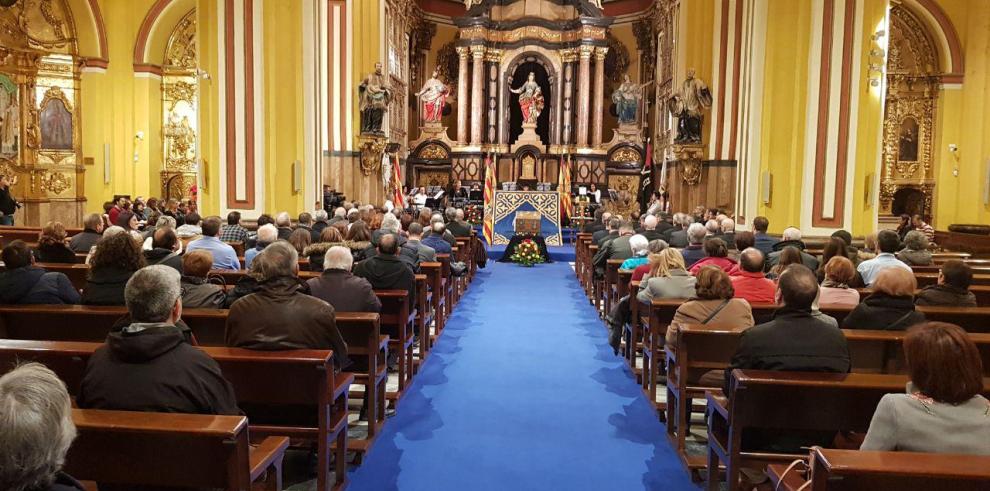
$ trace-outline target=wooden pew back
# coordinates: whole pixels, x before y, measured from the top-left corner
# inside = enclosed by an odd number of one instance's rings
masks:
[[[886,489],[902,491],[925,491],[935,489],[951,489],[955,491],[969,491],[984,490],[990,487],[990,456],[957,455],[905,452],[877,452],[829,449],[814,447],[811,452],[811,490],[861,491]]]

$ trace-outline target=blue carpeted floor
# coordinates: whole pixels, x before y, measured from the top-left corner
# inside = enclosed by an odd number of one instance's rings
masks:
[[[654,411],[621,359],[612,355],[603,326],[581,290],[571,268],[564,262],[525,268],[512,264],[491,263],[480,273],[456,309],[439,342],[360,467],[352,473],[350,490],[558,490],[697,489],[677,458]]]

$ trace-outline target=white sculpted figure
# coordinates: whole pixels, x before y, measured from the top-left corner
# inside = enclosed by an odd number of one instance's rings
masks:
[[[423,120],[428,123],[436,123],[440,121],[445,103],[450,91],[448,87],[438,78],[439,74],[439,67],[433,71],[432,77],[427,80],[422,88],[416,95],[421,98],[422,104],[422,114]]]
[[[520,94],[519,99],[519,105],[522,112],[524,124],[535,124],[544,107],[544,100],[540,86],[535,80],[535,74],[530,72],[527,80],[523,85],[516,89],[509,88],[511,93]]]

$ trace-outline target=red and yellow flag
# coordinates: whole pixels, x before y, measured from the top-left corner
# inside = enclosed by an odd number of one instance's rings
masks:
[[[393,204],[396,208],[403,209],[405,208],[403,194],[403,186],[401,176],[400,161],[398,155],[396,155],[392,166],[393,172],[392,180],[393,182]]]
[[[495,163],[490,155],[486,156],[485,169],[484,206],[484,213],[483,234],[487,243],[489,246],[493,244],[494,234],[493,230],[494,222],[494,212],[493,208],[494,202],[494,195],[496,184],[496,175]]]
[[[569,218],[573,216],[573,203],[571,197],[571,161],[569,154],[566,161],[561,160],[558,185],[558,191],[560,198],[561,214]]]

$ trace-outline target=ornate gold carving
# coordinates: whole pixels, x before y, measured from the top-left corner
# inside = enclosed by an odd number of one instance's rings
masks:
[[[527,154],[522,158],[521,167],[521,174],[520,179],[536,179],[537,177],[535,173],[536,165],[536,158],[531,154]]]
[[[197,30],[196,9],[191,9],[179,22],[171,34],[167,45],[165,57],[165,65],[176,68],[193,69],[197,68],[197,51],[196,36]]]
[[[639,152],[629,147],[623,147],[612,154],[611,159],[614,162],[624,162],[637,163],[641,161],[641,156]]]
[[[598,47],[596,48],[595,49],[595,57],[597,61],[601,61],[605,59],[606,56],[609,51],[609,47]]]
[[[577,49],[572,48],[568,48],[566,49],[562,49],[557,51],[560,53],[561,61],[565,63],[570,62],[577,61],[578,57]]]
[[[608,47],[604,48],[607,53],[605,60],[605,71],[607,79],[613,86],[621,81],[623,74],[627,73],[630,65],[630,57],[627,49],[623,43],[610,34],[607,39]],[[607,93],[611,93],[614,89],[609,89]],[[645,99],[648,94],[644,94]]]
[[[369,176],[381,169],[381,165],[383,152],[386,146],[386,142],[385,138],[372,136],[368,137],[362,136],[360,139],[361,143],[360,148],[360,167],[363,175]]]
[[[696,185],[700,182],[702,175],[702,161],[704,150],[704,146],[700,145],[675,145],[674,150],[675,158],[679,161],[679,165],[681,172],[681,176],[686,185],[692,186]]]
[[[488,49],[484,59],[487,62],[501,63],[503,55],[504,55],[504,51],[500,49]]]
[[[419,158],[426,160],[445,160],[449,158],[449,155],[441,145],[437,144],[429,144],[420,151]]]
[[[450,178],[450,172],[446,170],[419,170],[417,173],[417,186],[421,187],[438,186],[445,187],[449,184]]]
[[[596,47],[589,45],[581,45],[578,49],[579,58],[584,59],[590,59]]]
[[[62,193],[71,187],[71,184],[69,178],[61,172],[54,171],[50,172],[46,171],[41,171],[39,180],[40,186],[40,190],[43,192],[49,193],[56,196]]]
[[[165,199],[180,199],[191,197],[190,189],[197,183],[197,175],[192,173],[161,171],[161,183],[162,197]]]
[[[455,49],[458,56],[462,58],[466,58],[468,57],[470,53],[470,49],[468,47],[462,46],[457,46]]]
[[[487,49],[484,45],[471,45],[470,50],[472,57],[477,58],[483,58]]]
[[[618,196],[618,200],[609,200],[606,205],[606,209],[613,213],[624,217],[628,217],[635,211],[639,211],[640,207],[637,199],[640,182],[640,177],[635,175],[610,175],[608,178],[608,188],[616,191]]]
[[[479,40],[494,43],[513,43],[524,40],[534,40],[557,44],[561,43],[576,42],[583,40],[604,40],[606,35],[606,28],[591,26],[582,26],[574,30],[561,32],[544,27],[531,25],[517,28],[509,31],[491,30],[483,26],[476,26],[465,28],[460,31],[461,38],[467,40]]]
[[[12,5],[0,9],[0,45],[17,49],[32,49],[69,54],[75,51],[75,36],[70,10],[63,0],[15,0]]]

